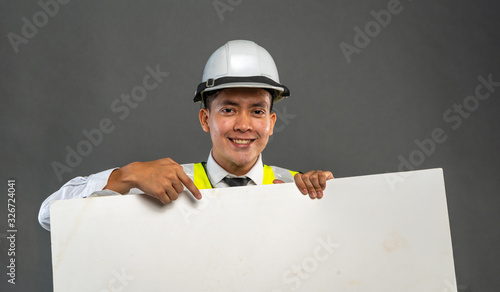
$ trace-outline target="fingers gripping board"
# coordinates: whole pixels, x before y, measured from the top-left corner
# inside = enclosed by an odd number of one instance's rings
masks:
[[[54,202],[51,207],[54,291],[267,291],[271,292],[304,291],[457,291],[443,176],[441,169],[342,178],[328,181],[324,197],[317,201],[301,194],[293,183],[273,185],[202,190],[203,199],[197,202],[187,190],[169,205],[161,205],[144,195],[133,195],[80,199]]]

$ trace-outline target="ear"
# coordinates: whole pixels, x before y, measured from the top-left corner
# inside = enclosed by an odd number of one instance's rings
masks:
[[[207,109],[203,108],[199,110],[199,118],[202,129],[206,132],[210,132],[210,129],[208,123],[209,116],[209,112]]]
[[[273,133],[274,127],[276,120],[276,113],[272,112],[270,115],[270,120],[271,124],[270,127],[270,131],[269,135],[272,135]]]

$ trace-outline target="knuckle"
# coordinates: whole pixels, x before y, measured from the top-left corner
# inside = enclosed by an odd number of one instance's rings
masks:
[[[176,184],[175,183],[174,188],[176,192],[176,193],[180,193],[185,190],[184,189],[184,188],[182,184]]]
[[[170,203],[171,200],[168,195],[164,194],[160,195],[162,196],[157,197],[162,203],[166,204]]]
[[[177,176],[174,172],[172,172],[168,171],[170,172],[165,172],[164,176],[167,181],[168,179],[168,184],[172,184],[172,182],[176,180]]]
[[[150,195],[162,202],[164,204],[166,204],[170,202],[170,200],[166,194],[164,192],[160,191],[154,191],[150,193]]]
[[[159,199],[164,195],[164,191],[160,189],[154,189],[151,194],[157,198],[159,198]]]
[[[160,162],[162,165],[167,166],[172,166],[170,165],[175,164],[175,162],[172,158],[168,157],[160,159],[157,161]]]
[[[189,178],[188,179],[185,185],[190,188],[195,188],[196,186],[193,181]]]

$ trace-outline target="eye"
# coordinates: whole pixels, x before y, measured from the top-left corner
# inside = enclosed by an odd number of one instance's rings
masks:
[[[224,113],[229,113],[233,112],[233,109],[229,108],[225,108],[221,109],[221,112]]]
[[[263,110],[257,109],[259,110],[254,110],[254,113],[258,115],[264,115],[265,113],[265,111]]]

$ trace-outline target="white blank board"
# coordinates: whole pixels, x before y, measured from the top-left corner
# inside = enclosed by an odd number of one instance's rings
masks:
[[[457,291],[443,176],[441,168],[395,174],[384,174],[328,180],[324,197],[319,200],[312,200],[301,194],[293,183],[250,187],[202,190],[203,200],[197,201],[186,191],[174,202],[168,205],[161,205],[143,195],[131,195],[57,201],[51,205],[52,231],[51,235],[54,287],[55,292],[82,291],[265,291],[273,292],[296,291],[434,291],[438,292]]]

